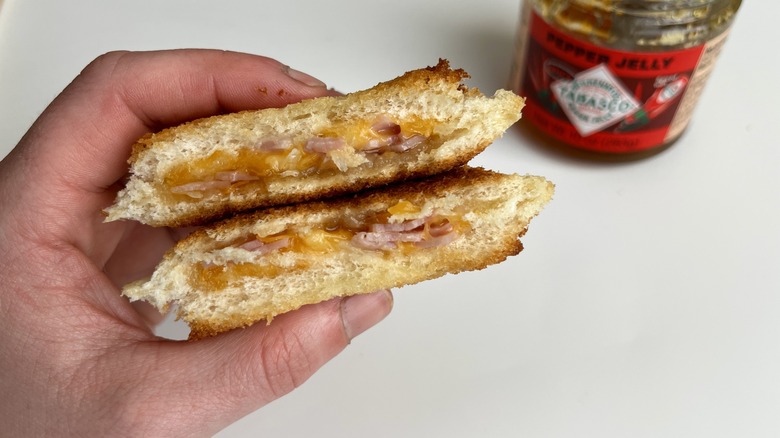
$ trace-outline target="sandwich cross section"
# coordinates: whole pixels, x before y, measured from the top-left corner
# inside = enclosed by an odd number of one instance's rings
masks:
[[[107,221],[131,219],[155,226],[179,226],[203,224],[239,211],[337,196],[406,179],[434,175],[465,164],[500,136],[521,117],[524,99],[507,90],[499,90],[489,97],[461,82],[469,76],[463,70],[453,69],[442,59],[437,66],[412,71],[368,89],[341,96],[310,99],[284,107],[242,112],[200,119],[145,136],[136,142],[130,160],[130,177],[112,205],[105,209]]]
[[[464,167],[438,176],[329,200],[304,203],[243,214],[201,229],[180,242],[168,252],[151,277],[127,285],[122,292],[132,300],[145,300],[163,310],[174,304],[179,317],[191,325],[191,338],[200,338],[265,320],[269,322],[277,315],[332,298],[403,286],[453,273],[481,269],[519,253],[522,248],[519,238],[525,234],[529,223],[552,197],[554,185],[542,177],[501,174],[477,168]]]

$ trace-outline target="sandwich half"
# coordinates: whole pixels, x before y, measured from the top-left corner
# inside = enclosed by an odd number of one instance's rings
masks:
[[[131,300],[145,300],[163,311],[175,304],[178,314],[191,328],[190,338],[195,339],[246,326],[301,307],[333,298],[403,286],[453,273],[485,268],[521,251],[520,237],[526,232],[529,223],[552,197],[554,185],[542,177],[501,174],[477,168],[463,167],[437,176],[334,199],[266,209],[237,216],[196,231],[169,250],[150,278],[129,284],[122,291]]]
[[[460,82],[469,75],[462,70],[454,70],[442,59],[437,66],[413,71],[369,89],[338,97],[322,97],[279,108],[242,112],[201,119],[145,136],[134,145],[130,161],[130,176],[126,187],[120,191],[114,204],[106,209],[107,220],[132,219],[155,226],[177,226],[199,224],[239,211],[335,196],[410,178],[433,175],[467,163],[520,118],[524,99],[509,91],[500,90],[489,98],[476,89],[469,89]]]

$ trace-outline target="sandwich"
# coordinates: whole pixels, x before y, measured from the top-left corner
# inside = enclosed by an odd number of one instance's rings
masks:
[[[125,188],[120,191],[114,204],[106,209],[107,221],[131,219],[155,226],[178,226],[202,224],[245,210],[332,197],[408,179],[433,175],[463,165],[484,149],[520,118],[524,99],[509,91],[499,90],[490,98],[475,88],[469,89],[460,82],[468,76],[463,70],[450,68],[447,61],[441,59],[436,66],[412,71],[369,89],[337,97],[321,97],[278,108],[241,112],[200,119],[145,136],[134,145],[130,161],[130,175]]]
[[[554,185],[542,177],[510,175],[464,166],[439,175],[328,199],[269,208],[237,215],[197,230],[171,248],[150,277],[125,286],[122,293],[132,301],[144,300],[164,311],[175,305],[177,315],[191,327],[190,339],[198,339],[261,321],[270,322],[277,315],[332,298],[403,286],[453,273],[483,269],[523,250],[519,239],[526,231],[530,221],[552,197]]]

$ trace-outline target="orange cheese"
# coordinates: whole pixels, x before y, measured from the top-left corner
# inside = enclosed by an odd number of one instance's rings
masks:
[[[218,150],[207,157],[180,164],[171,169],[164,177],[164,184],[170,188],[194,182],[211,180],[216,173],[223,172],[237,171],[257,176],[261,179],[282,174],[284,172],[296,172],[304,174],[337,169],[334,165],[325,159],[326,155],[318,153],[311,153],[304,151],[305,144],[298,144],[287,150],[277,151],[258,151],[250,145],[239,147],[233,151]],[[344,139],[347,145],[359,151],[372,139],[382,139],[384,134],[380,134],[371,129],[373,120],[356,120],[336,124],[318,133],[313,137],[331,137]],[[435,124],[433,120],[411,118],[401,123],[401,135],[407,138],[416,135],[428,137],[432,135]]]
[[[278,266],[271,264],[260,265],[249,263],[242,263],[234,264],[233,263],[226,265],[198,265],[195,270],[196,274],[191,280],[194,286],[202,290],[220,290],[246,277],[273,277],[282,273],[284,269]]]
[[[391,215],[396,215],[413,214],[420,213],[421,211],[420,207],[417,206],[410,202],[406,200],[401,200],[396,204],[387,209],[387,212]]]
[[[290,244],[274,252],[277,253],[293,252],[302,255],[325,254],[337,252],[340,246],[349,242],[359,232],[369,230],[370,224],[386,223],[390,215],[420,213],[422,209],[410,201],[400,200],[385,211],[369,216],[356,228],[341,226],[300,230],[292,228],[269,236],[249,236],[234,242],[230,246],[236,246],[255,239],[265,243],[269,243],[283,239],[290,239]],[[229,263],[225,265],[211,265],[199,264],[194,267],[196,272],[192,279],[193,287],[204,290],[218,290],[235,283],[246,277],[272,277],[291,270],[302,269],[310,265],[306,257],[301,257],[294,262],[292,267],[279,267],[272,262],[260,264],[246,263]],[[423,227],[424,239],[432,238],[429,232],[430,227],[450,223],[458,234],[462,234],[470,230],[470,225],[459,212],[451,215],[435,215],[427,220]],[[397,242],[395,251],[408,255],[419,249],[413,242]]]

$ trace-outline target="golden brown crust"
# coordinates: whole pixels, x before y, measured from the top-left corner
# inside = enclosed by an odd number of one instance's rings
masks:
[[[395,87],[402,83],[404,87],[410,87],[427,88],[432,81],[439,81],[446,82],[451,84],[465,93],[469,89],[460,83],[471,76],[462,69],[451,69],[448,60],[440,58],[437,66],[431,66],[421,69],[410,71],[396,78],[376,85],[373,89],[381,94],[387,89]]]
[[[233,316],[218,321],[212,320],[194,320],[187,322],[190,328],[190,332],[187,340],[192,341],[209,337],[234,329],[248,327],[264,319],[259,317],[261,315],[248,314],[240,316]]]

